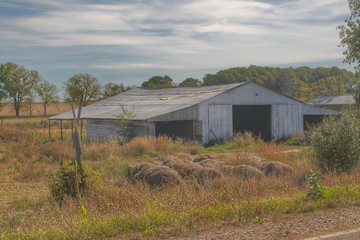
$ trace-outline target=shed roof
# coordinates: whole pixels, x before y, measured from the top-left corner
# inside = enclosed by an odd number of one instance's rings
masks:
[[[353,95],[351,94],[345,94],[341,95],[340,94],[336,95],[323,95],[316,98],[310,101],[309,104],[316,105],[340,105],[351,104],[355,104],[355,99]]]
[[[135,120],[144,120],[193,106],[208,99],[242,85],[245,85],[247,82],[233,84],[198,87],[180,87],[156,89],[142,88],[136,88],[106,99],[97,102],[82,108],[81,119],[115,119],[123,113],[121,107],[123,106],[137,114]],[[73,119],[72,112],[67,112],[48,118],[54,120],[60,120]]]

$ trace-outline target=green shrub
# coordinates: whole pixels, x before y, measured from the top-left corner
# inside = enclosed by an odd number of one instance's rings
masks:
[[[309,185],[310,186],[306,196],[306,199],[310,200],[314,200],[321,199],[323,196],[323,188],[321,187],[321,183],[319,178],[318,175],[313,170],[309,170],[307,174],[307,177]]]
[[[61,203],[66,196],[76,199],[85,194],[92,188],[102,186],[103,182],[98,172],[92,171],[85,165],[83,165],[84,171],[84,176],[82,179],[76,171],[76,161],[67,161],[54,173],[50,186],[51,195],[55,201]]]
[[[313,148],[313,160],[322,170],[338,174],[344,172],[350,172],[360,161],[360,125],[359,110],[350,109],[345,111],[342,116],[330,116],[325,118],[322,123],[317,126],[316,128],[312,129],[309,136],[311,144]]]

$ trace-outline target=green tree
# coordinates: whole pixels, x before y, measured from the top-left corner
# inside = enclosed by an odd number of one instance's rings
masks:
[[[150,88],[166,88],[173,87],[173,80],[167,75],[163,76],[154,76],[148,79],[147,81],[143,82],[141,86],[143,87]]]
[[[81,97],[83,98],[83,106],[87,105],[91,99],[96,99],[101,96],[101,85],[99,81],[93,76],[87,73],[84,73],[80,74],[76,74],[70,77],[67,82],[64,83],[64,88],[66,96],[66,100],[70,102],[77,103],[80,101]]]
[[[108,98],[116,95],[126,91],[127,90],[122,83],[118,84],[116,84],[111,82],[106,84],[105,84],[103,88],[102,97],[104,98]]]
[[[350,17],[345,20],[345,25],[338,26],[339,31],[339,35],[341,39],[340,44],[341,47],[346,47],[347,49],[343,53],[345,56],[344,62],[351,64],[354,63],[356,64],[355,68],[358,72],[360,69],[360,0],[348,0],[350,11]]]
[[[117,130],[116,130],[119,136],[119,142],[120,144],[124,144],[128,142],[133,138],[135,137],[135,126],[133,121],[136,117],[136,115],[134,111],[128,109],[124,106],[121,106],[122,112],[122,114],[117,117]]]
[[[43,104],[44,115],[46,116],[47,114],[47,105],[54,102],[59,101],[59,97],[58,92],[59,94],[59,90],[56,86],[56,85],[50,83],[45,80],[42,80],[35,88],[38,95],[40,97]]]
[[[194,87],[201,86],[201,81],[198,79],[196,79],[189,77],[187,78],[179,84],[179,86],[186,87]]]
[[[40,76],[38,72],[34,70],[28,70],[24,67],[10,62],[0,65],[0,88],[1,88],[0,92],[2,97],[5,98],[10,99],[13,103],[15,111],[16,117],[19,117],[20,109],[20,104],[27,98],[33,96],[33,90],[40,80]]]

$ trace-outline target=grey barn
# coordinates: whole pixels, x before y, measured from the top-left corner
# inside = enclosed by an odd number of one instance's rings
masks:
[[[234,84],[198,87],[181,87],[158,89],[152,89],[136,88],[112,97],[84,107],[81,114],[81,119],[86,119],[86,140],[102,140],[117,137],[116,130],[116,123],[118,118],[122,113],[122,107],[134,112],[136,116],[134,121],[137,136],[151,136],[166,135],[197,140],[204,144],[214,141],[231,137],[236,132],[250,131],[267,139],[272,139],[276,140],[288,137],[295,133],[302,133],[307,123],[313,123],[319,121],[322,116],[337,113],[332,111],[312,106],[289,97],[275,92],[253,82],[252,81]],[[52,120],[69,120],[73,118],[71,111],[48,118]]]

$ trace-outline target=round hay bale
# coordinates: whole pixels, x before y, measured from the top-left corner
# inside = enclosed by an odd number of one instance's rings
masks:
[[[235,166],[230,168],[230,173],[239,177],[244,180],[255,179],[260,179],[264,177],[265,176],[263,172],[256,168],[252,166],[242,164],[244,165]]]
[[[213,159],[210,155],[204,154],[203,155],[199,155],[196,157],[195,158],[193,161],[193,162],[198,163],[199,163],[205,160],[212,159]]]
[[[154,164],[146,162],[140,162],[142,163],[133,164],[135,165],[130,165],[128,168],[128,177],[133,180],[141,180],[143,177],[144,171],[152,167]]]
[[[185,179],[195,179],[198,183],[202,183],[201,184],[205,182],[205,180],[212,180],[216,178],[222,177],[223,175],[221,172],[213,168],[204,167],[200,166],[192,165],[185,165],[178,173]]]
[[[173,184],[173,185],[178,184],[181,182],[181,178],[178,173],[174,170],[165,166],[159,166],[155,165],[154,167],[147,170],[144,176],[144,177],[143,181],[150,185],[151,186],[162,186],[166,184],[166,185]]]
[[[142,181],[150,185],[151,186],[161,186],[165,184],[176,184],[180,183],[181,179],[181,178],[178,173],[174,170],[166,166],[162,166],[150,163],[142,162],[129,167],[129,177],[131,180],[138,181]]]
[[[200,165],[204,167],[210,167],[217,168],[224,165],[224,164],[216,160],[212,159],[205,159],[197,163]]]
[[[267,176],[283,176],[292,174],[295,171],[291,167],[287,165],[277,161],[265,161],[261,163],[260,171],[261,170]]]

